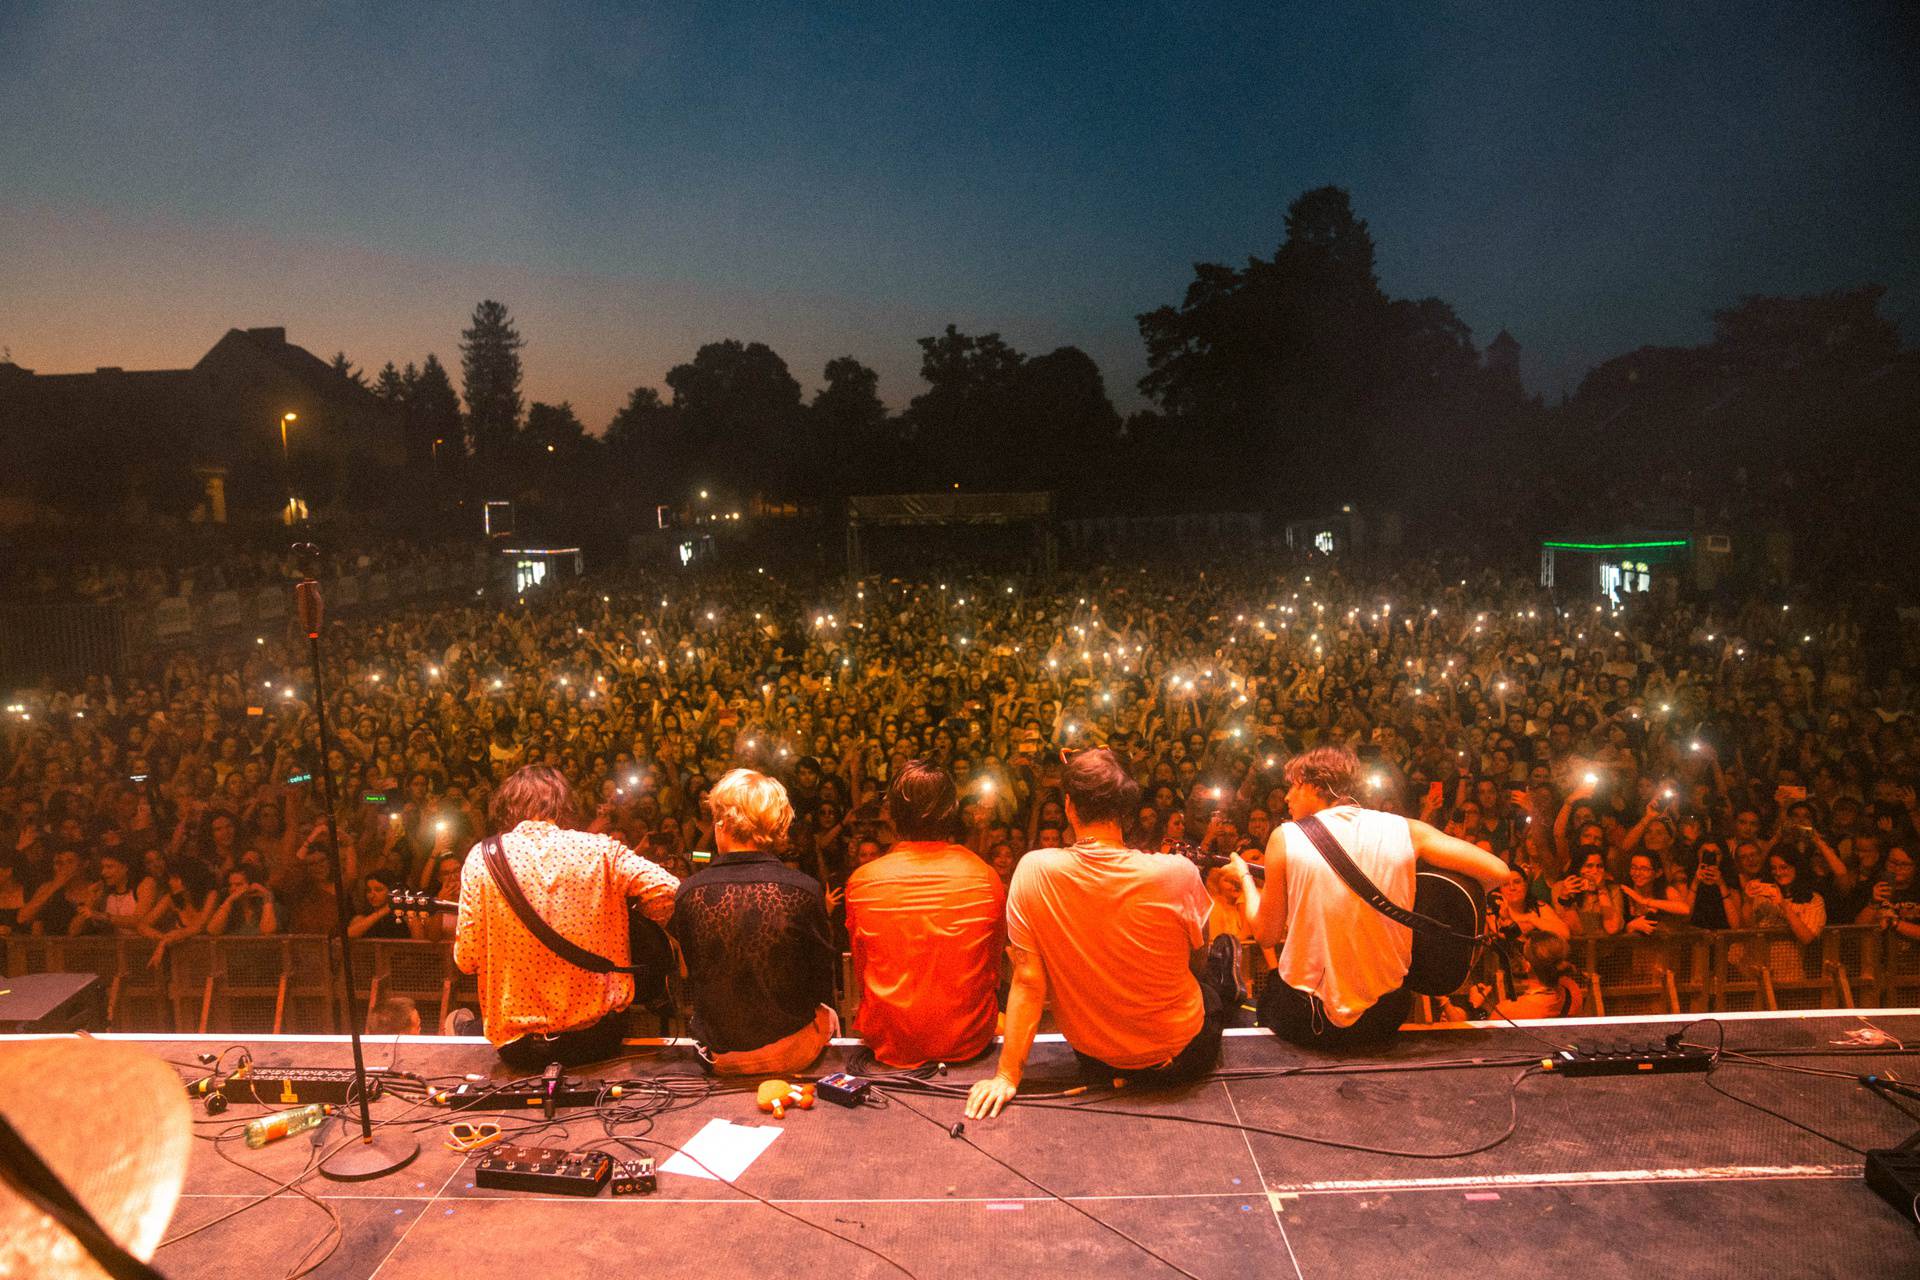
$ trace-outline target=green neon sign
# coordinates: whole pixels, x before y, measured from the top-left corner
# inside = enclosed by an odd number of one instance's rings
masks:
[[[1622,543],[1581,543],[1548,541],[1542,543],[1543,548],[1599,552],[1629,551],[1689,546],[1689,541],[1685,539]]]

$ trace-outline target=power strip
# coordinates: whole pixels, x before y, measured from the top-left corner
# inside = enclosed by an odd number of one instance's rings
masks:
[[[433,1093],[430,1099],[433,1103],[454,1110],[480,1109],[517,1111],[532,1108],[543,1108],[547,1100],[542,1081],[500,1087],[481,1082],[466,1082],[454,1088]],[[571,1083],[562,1079],[555,1092],[553,1100],[556,1107],[593,1106],[620,1098],[625,1091],[619,1086]]]
[[[562,1149],[504,1146],[489,1149],[476,1166],[476,1185],[485,1188],[592,1197],[607,1183],[613,1166],[613,1156],[603,1151],[573,1151]]]
[[[1542,1070],[1570,1078],[1652,1074],[1701,1073],[1711,1069],[1714,1059],[1712,1051],[1691,1047],[1670,1048],[1663,1042],[1653,1044],[1564,1049],[1542,1060]]]
[[[254,1103],[290,1107],[319,1103],[338,1105],[358,1101],[354,1070],[344,1068],[262,1067],[256,1064],[251,1069],[236,1073],[216,1082],[218,1091],[231,1103]],[[369,1070],[367,1077],[369,1101],[379,1100],[384,1081],[379,1073]],[[187,1087],[194,1097],[213,1090],[197,1081]]]

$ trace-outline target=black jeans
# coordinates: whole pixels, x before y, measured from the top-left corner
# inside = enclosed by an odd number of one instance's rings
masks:
[[[1230,1011],[1238,1008],[1240,995],[1236,975],[1237,941],[1223,934],[1211,943],[1200,984],[1204,1010],[1202,1027],[1181,1051],[1164,1064],[1146,1068],[1119,1068],[1074,1050],[1083,1075],[1088,1081],[1105,1084],[1121,1078],[1130,1086],[1182,1083],[1207,1075],[1218,1063],[1223,1028]]]
[[[610,1013],[594,1024],[560,1033],[554,1036],[532,1035],[523,1036],[498,1047],[497,1052],[504,1063],[522,1075],[536,1075],[551,1063],[558,1062],[565,1066],[576,1066],[618,1056],[626,1025],[626,1010],[618,1010]]]
[[[1281,1038],[1305,1047],[1338,1048],[1383,1047],[1392,1043],[1411,1011],[1414,993],[1404,986],[1384,995],[1351,1026],[1341,1027],[1330,1022],[1319,998],[1291,987],[1276,975],[1271,978],[1259,1005],[1259,1022]]]

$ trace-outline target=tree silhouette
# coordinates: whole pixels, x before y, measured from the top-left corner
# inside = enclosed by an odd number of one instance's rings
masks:
[[[1285,239],[1271,259],[1251,258],[1244,268],[1198,263],[1180,307],[1164,306],[1137,317],[1150,365],[1140,389],[1161,408],[1169,434],[1228,468],[1220,488],[1231,500],[1301,508],[1367,493],[1393,500],[1429,481],[1424,455],[1461,428],[1482,431],[1523,407],[1517,378],[1492,377],[1483,369],[1467,328],[1442,299],[1389,300],[1375,278],[1373,240],[1344,190],[1327,186],[1304,193],[1288,207]],[[1273,479],[1288,476],[1284,497]]]
[[[686,435],[680,413],[664,402],[656,389],[642,385],[631,392],[626,404],[614,415],[604,435],[604,444],[613,468],[628,480],[639,495],[652,504],[682,499],[691,481]]]
[[[485,299],[473,310],[470,327],[462,331],[463,388],[473,452],[485,471],[493,471],[507,456],[522,415],[520,350],[525,346],[503,303]]]
[[[840,500],[854,493],[893,487],[892,478],[902,468],[886,409],[877,392],[878,374],[850,355],[829,360],[823,371],[824,384],[811,404],[812,434],[819,443],[823,467],[821,495]]]
[[[799,432],[802,426],[801,389],[783,360],[763,343],[729,339],[702,345],[691,362],[675,366],[665,377],[688,439],[697,448],[720,451],[727,459],[728,473],[710,478],[745,491],[792,492],[810,458]]]
[[[411,439],[418,442],[419,455],[427,459],[438,476],[457,476],[462,472],[467,454],[463,422],[458,399],[447,371],[434,354],[429,353],[419,371],[410,381],[408,424]]]
[[[364,374],[353,365],[344,351],[338,351],[329,364],[331,369],[347,381],[358,387],[366,388],[367,384]]]
[[[1027,358],[993,332],[971,337],[949,323],[942,334],[917,340],[923,352],[921,374],[929,388],[910,402],[907,425],[922,486],[944,489],[957,482],[969,488],[986,487],[1021,445],[1016,413],[1020,389],[1018,375]]]

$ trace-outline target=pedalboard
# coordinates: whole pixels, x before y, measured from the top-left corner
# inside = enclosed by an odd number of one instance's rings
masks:
[[[861,1107],[872,1087],[872,1081],[843,1072],[839,1072],[818,1078],[816,1084],[816,1096],[848,1108]]]
[[[512,1146],[489,1147],[476,1166],[476,1185],[484,1188],[589,1197],[595,1196],[608,1183],[614,1161],[607,1152]]]
[[[531,1108],[546,1108],[550,1099],[554,1107],[585,1107],[619,1099],[625,1091],[619,1086],[575,1083],[562,1079],[557,1081],[550,1096],[545,1081],[523,1082],[505,1086],[490,1085],[485,1082],[466,1082],[454,1088],[434,1092],[431,1096],[432,1103],[454,1110],[486,1110],[519,1111]]]
[[[256,1066],[216,1080],[212,1076],[187,1085],[189,1095],[196,1097],[218,1091],[230,1103],[254,1103],[283,1107],[303,1106],[315,1103],[341,1105],[358,1100],[353,1069],[339,1068],[260,1067]],[[384,1085],[381,1076],[373,1072],[367,1072],[369,1102],[380,1099]]]
[[[610,1188],[612,1196],[617,1197],[653,1194],[657,1189],[657,1181],[653,1159],[647,1158],[616,1161],[611,1175]]]
[[[1669,1048],[1663,1041],[1651,1044],[1563,1049],[1542,1060],[1542,1070],[1570,1078],[1651,1074],[1704,1073],[1712,1068],[1714,1057],[1710,1050],[1691,1047]]]

